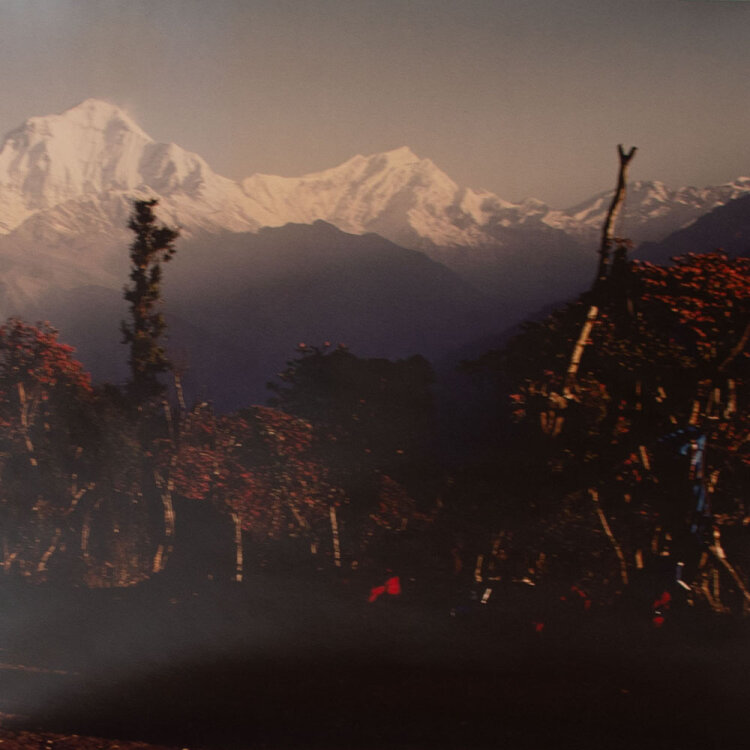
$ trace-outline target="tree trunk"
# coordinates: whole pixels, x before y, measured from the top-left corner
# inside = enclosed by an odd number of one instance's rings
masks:
[[[18,556],[20,550],[16,549],[11,553],[6,555],[3,564],[4,570],[6,574],[10,573],[13,563]]]
[[[611,543],[620,563],[620,574],[622,582],[625,586],[629,583],[626,559],[618,542],[612,532],[608,522],[601,508],[597,490],[591,488],[589,493],[594,503],[595,509],[600,521],[602,527]]]
[[[592,290],[592,298],[598,302],[599,293],[609,274],[611,248],[614,237],[613,230],[618,214],[625,197],[627,186],[627,168],[637,149],[633,147],[626,155],[621,144],[617,146],[620,162],[617,185],[603,225],[601,243],[599,253],[600,257],[597,274]],[[567,371],[563,394],[568,399],[573,398],[573,389],[584,348],[589,337],[593,326],[599,314],[599,310],[596,304],[591,304],[585,321],[573,351]]]
[[[46,569],[47,563],[56,550],[62,534],[61,528],[56,528],[55,534],[50,545],[41,558],[37,568],[37,573],[43,573]]]
[[[618,145],[618,152],[620,164],[616,189],[604,223],[599,254],[600,256],[597,275],[594,286],[596,290],[608,277],[611,258],[611,249],[614,236],[614,226],[626,194],[627,184],[627,172],[629,164],[637,151],[637,147],[632,147],[628,153],[624,152],[622,145]]]
[[[335,567],[341,567],[341,562],[340,545],[338,523],[335,505],[330,505],[330,522],[331,526]]]
[[[750,606],[750,592],[744,582],[735,569],[728,560],[725,552],[721,544],[719,528],[715,526],[713,535],[715,543],[708,548],[728,573],[739,589],[743,598],[743,611],[746,611]],[[718,568],[715,571],[715,589],[718,593]]]
[[[169,475],[166,481],[162,480],[154,470],[154,478],[161,497],[163,513],[164,531],[163,541],[158,547],[154,559],[152,569],[155,574],[162,571],[173,549],[175,530],[175,516],[172,498],[173,482],[172,471],[176,463],[176,454],[174,454],[170,463]]]
[[[173,367],[173,376],[176,394],[179,408],[180,422],[183,422],[187,413],[187,410],[181,374]]]
[[[243,556],[243,538],[241,520],[238,513],[232,512],[231,516],[234,524],[234,537],[235,559],[235,574],[234,578],[236,582],[242,582],[243,578],[244,565]]]
[[[30,406],[23,383],[19,381],[17,384],[17,390],[21,407],[20,416],[20,420],[23,431],[24,441],[29,457],[30,464],[35,467],[38,465],[32,440],[30,435],[29,412]]]
[[[731,350],[723,362],[719,365],[718,370],[720,372],[724,371],[732,362],[744,349],[747,345],[750,338],[750,322],[748,322],[739,341],[737,343]]]
[[[91,514],[86,511],[82,522],[80,544],[81,555],[84,562],[87,566],[89,562],[89,548],[90,530]]]
[[[586,321],[583,326],[573,351],[566,375],[566,380],[563,395],[567,398],[572,398],[572,387],[575,382],[585,345],[587,344],[591,331],[598,314],[598,306],[592,305],[589,309]]]

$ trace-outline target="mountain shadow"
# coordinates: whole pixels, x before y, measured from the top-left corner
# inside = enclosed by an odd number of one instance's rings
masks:
[[[660,264],[667,263],[672,257],[689,253],[702,253],[722,249],[731,255],[748,255],[750,251],[750,195],[737,199],[717,208],[700,218],[689,226],[673,233],[658,243],[647,242],[640,245],[634,254],[637,258]]]
[[[489,299],[453,272],[419,252],[402,248],[376,235],[349,235],[322,221],[311,225],[292,225],[250,233],[207,234],[180,243],[174,259],[164,267],[164,298],[168,324],[167,353],[183,372],[189,397],[212,400],[221,411],[267,400],[266,385],[294,355],[298,343],[316,345],[345,343],[358,356],[396,358],[420,354],[434,360],[470,341],[505,326]],[[56,294],[46,301],[47,316],[61,331],[61,338],[78,347],[77,355],[96,377],[119,381],[127,377],[127,350],[121,343],[119,323],[127,313],[119,291],[90,286]]]

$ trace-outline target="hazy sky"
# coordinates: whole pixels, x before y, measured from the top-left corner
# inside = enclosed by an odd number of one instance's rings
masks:
[[[533,196],[564,207],[614,183],[617,142],[641,148],[630,170],[634,179],[660,179],[673,186],[715,184],[750,172],[750,1],[725,0],[0,0],[0,132],[5,133],[32,115],[58,112],[88,97],[102,97],[124,106],[151,136],[200,153],[218,172],[237,179],[255,172],[296,175],[332,166],[358,153],[368,154],[405,145],[436,163],[461,185],[489,189],[510,200]]]

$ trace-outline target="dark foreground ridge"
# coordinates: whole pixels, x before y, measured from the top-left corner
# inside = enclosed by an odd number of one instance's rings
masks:
[[[507,588],[492,604],[469,611],[451,610],[449,601],[416,599],[405,586],[403,595],[370,602],[359,581],[258,575],[239,587],[214,583],[177,590],[154,583],[128,590],[66,592],[29,588],[3,592],[0,674],[0,709],[7,742],[44,737],[44,746],[62,748],[115,747],[91,737],[116,738],[126,741],[195,748],[467,748],[737,748],[746,746],[745,710],[749,684],[747,622],[685,612],[655,630],[647,613],[629,607],[573,612],[541,606],[521,589]],[[58,734],[8,734],[12,731],[46,731]]]

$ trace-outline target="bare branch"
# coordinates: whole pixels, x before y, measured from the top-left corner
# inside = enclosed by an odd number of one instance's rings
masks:
[[[629,164],[638,149],[634,146],[626,153],[620,143],[618,150],[620,164],[616,189],[604,223],[600,249],[600,257],[598,271],[594,286],[598,287],[607,278],[610,264],[610,252],[613,240],[613,229],[625,196],[627,187],[627,172]]]

